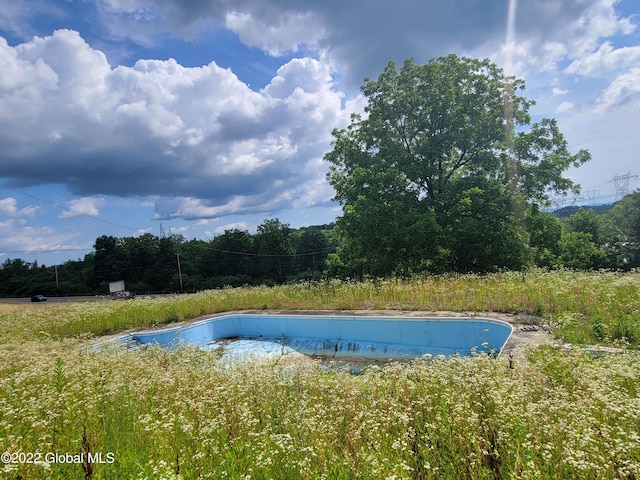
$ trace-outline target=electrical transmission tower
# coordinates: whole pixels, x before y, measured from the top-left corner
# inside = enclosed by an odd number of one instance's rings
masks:
[[[556,198],[552,200],[555,210],[557,210],[561,208],[567,201],[566,199],[560,198]]]
[[[593,205],[595,204],[595,200],[596,194],[600,191],[596,190],[591,190],[585,192],[587,196],[589,204],[589,205]]]
[[[613,182],[616,189],[616,195],[615,200],[621,199],[629,193],[629,180],[638,178],[638,175],[632,175],[628,172],[627,174],[623,175],[617,175],[612,178],[609,182]]]
[[[578,200],[584,200],[584,197],[576,195],[574,195],[573,200],[571,204],[572,207],[575,206]]]

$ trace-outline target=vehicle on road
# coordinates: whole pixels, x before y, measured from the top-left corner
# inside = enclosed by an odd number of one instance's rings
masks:
[[[123,280],[109,282],[109,288],[111,299],[117,300],[120,299],[130,299],[135,298],[133,294],[125,289],[125,285]]]
[[[130,292],[125,290],[123,291],[113,292],[111,295],[111,299],[117,300],[122,299],[132,299],[136,297]]]
[[[47,301],[47,297],[46,297],[42,295],[36,295],[32,297],[31,298],[31,302],[42,302]]]

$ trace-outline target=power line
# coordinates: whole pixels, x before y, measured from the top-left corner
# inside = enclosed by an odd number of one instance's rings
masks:
[[[53,249],[31,250],[1,250],[0,253],[10,253],[31,254],[36,255],[40,253],[46,253],[69,252],[77,252],[92,251],[94,248],[67,248],[63,249]]]
[[[324,249],[315,251],[287,254],[267,254],[252,252],[241,252],[215,248],[209,249],[214,251],[241,256],[262,257],[268,257],[272,258],[277,257],[299,257],[317,255],[329,252],[334,251],[335,247],[329,247]],[[8,254],[12,253],[36,255],[40,253],[73,252],[85,252],[94,251],[94,248],[79,248],[75,249],[69,248],[70,249],[44,250],[23,251],[17,250],[2,250],[2,253]],[[137,265],[130,268],[141,269],[154,268],[157,264],[151,264],[149,265]],[[204,263],[208,263],[213,262],[213,260],[204,259]]]
[[[329,247],[324,249],[316,251],[288,254],[266,254],[250,252],[240,252],[221,249],[215,248],[211,248],[211,250],[220,252],[225,253],[248,256],[265,257],[289,257],[308,256],[320,254],[335,250],[335,247]]]
[[[586,194],[586,198],[581,196],[559,197],[551,198],[552,208],[557,209],[569,206],[574,206],[578,205],[580,200],[581,201],[587,200],[586,205],[592,206],[598,204],[613,203],[615,195],[613,192],[601,194],[599,190],[591,190],[583,192]],[[612,183],[610,181],[604,183]]]
[[[59,204],[16,188],[9,186],[5,184],[0,184],[0,187],[11,190],[15,191],[21,194],[35,199],[53,206],[61,209],[64,211],[68,211],[78,216],[86,217],[104,223],[119,227],[127,230],[136,232],[137,229],[103,219],[97,216],[90,215],[70,208],[65,207]]]
[[[132,231],[137,232],[137,229],[126,226],[94,216],[68,208],[38,196],[7,185],[3,183],[0,187],[18,192],[22,194],[66,211],[72,212],[77,215],[93,219],[97,221],[115,226]],[[265,254],[250,252],[242,252],[213,248],[212,250],[224,253],[239,255],[259,257],[296,257],[316,255],[328,252],[334,250],[333,246],[317,251],[288,254]],[[90,251],[94,249],[59,249],[56,250],[20,251],[2,251],[5,253],[26,253],[30,254],[41,253],[50,253],[68,251]],[[162,238],[167,238],[162,224],[160,224],[160,233]],[[169,228],[169,237],[171,234],[171,228]]]

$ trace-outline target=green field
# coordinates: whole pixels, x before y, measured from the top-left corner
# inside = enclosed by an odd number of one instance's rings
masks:
[[[640,479],[640,274],[533,272],[480,276],[451,275],[401,280],[318,283],[217,290],[170,298],[61,304],[0,304],[0,452],[11,453],[0,466],[0,479],[246,478],[369,479],[388,478],[530,478]],[[184,347],[171,351],[154,348],[131,350],[108,348],[97,351],[85,348],[99,335],[241,309],[307,310],[312,309],[364,310],[368,309],[520,312],[537,315],[563,343],[622,346],[628,353],[596,357],[577,349],[567,352],[548,347],[531,348],[527,359],[510,365],[506,358],[484,357],[423,360],[367,367],[361,376],[328,369],[313,361],[296,364],[268,361],[230,366],[219,363],[219,353]]]

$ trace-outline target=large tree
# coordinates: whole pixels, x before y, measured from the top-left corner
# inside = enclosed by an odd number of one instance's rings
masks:
[[[520,95],[525,83],[509,75],[488,60],[480,60],[449,55],[418,66],[411,58],[400,68],[391,61],[377,80],[366,79],[361,89],[368,101],[364,116],[354,115],[348,128],[334,131],[333,150],[324,157],[331,165],[328,177],[345,212],[336,224],[342,233],[349,262],[360,273],[379,274],[450,269],[485,271],[497,268],[518,268],[527,261],[529,239],[525,219],[531,205],[548,203],[550,191],[557,195],[578,190],[578,186],[562,174],[571,166],[577,166],[590,159],[587,151],[571,154],[555,120],[547,119],[531,124],[529,108],[535,103]]]
[[[272,279],[278,282],[284,281],[287,276],[292,273],[294,248],[291,236],[292,230],[288,224],[284,224],[277,218],[273,219],[265,219],[262,224],[257,227],[257,233],[255,237],[255,243],[256,251],[259,256],[259,262],[263,278],[268,279]]]

